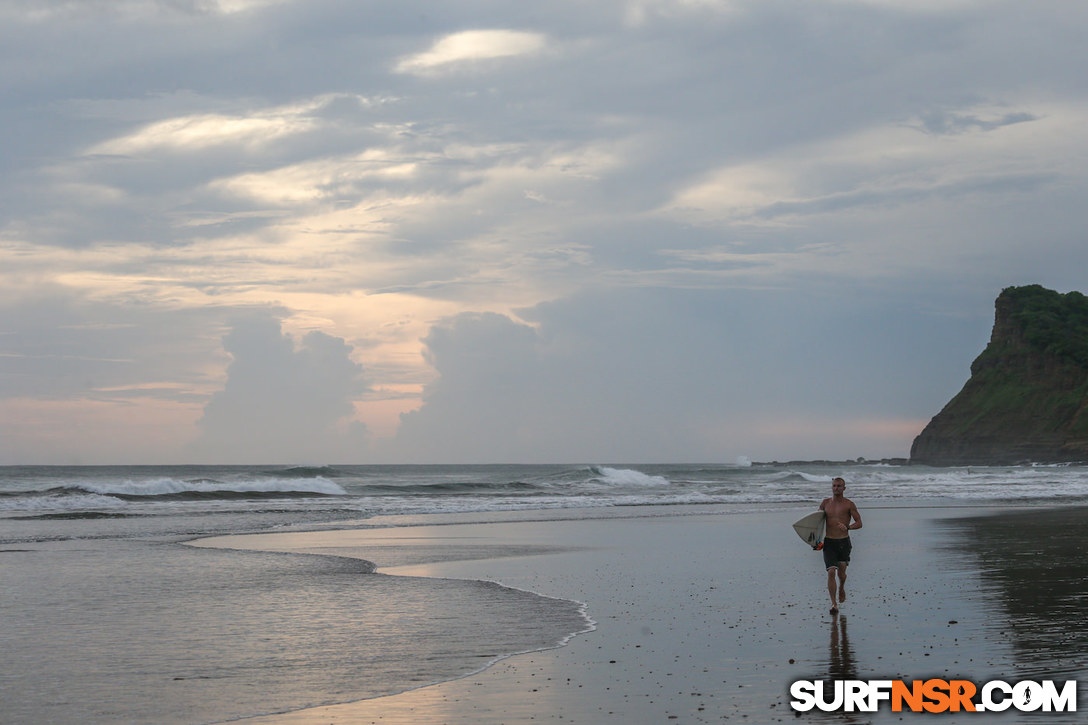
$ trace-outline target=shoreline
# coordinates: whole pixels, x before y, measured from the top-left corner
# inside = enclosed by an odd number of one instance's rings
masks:
[[[806,509],[790,508],[764,512],[651,510],[581,518],[535,511],[535,520],[425,523],[425,516],[399,527],[231,536],[193,542],[197,545],[355,557],[373,561],[381,574],[490,581],[544,596],[580,602],[596,626],[569,636],[564,646],[499,657],[483,668],[454,679],[375,698],[239,720],[249,724],[341,722],[446,723],[625,720],[629,722],[718,721],[724,717],[793,717],[786,688],[795,679],[902,678],[947,674],[977,681],[1012,677],[1022,656],[1004,637],[1009,617],[997,609],[971,573],[971,552],[958,544],[959,529],[946,521],[1005,512],[995,506],[920,506],[862,508],[866,526],[859,532],[848,587],[851,595],[838,618],[828,614],[822,564],[788,528]],[[1065,670],[1088,669],[1076,654]]]

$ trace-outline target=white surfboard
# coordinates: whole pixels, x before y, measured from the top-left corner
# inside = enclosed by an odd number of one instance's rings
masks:
[[[814,550],[821,548],[824,538],[826,519],[825,512],[821,510],[808,514],[793,524],[794,529],[800,538],[811,546]]]

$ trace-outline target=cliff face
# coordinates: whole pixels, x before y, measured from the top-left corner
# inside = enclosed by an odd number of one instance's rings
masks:
[[[1006,288],[995,301],[995,322],[989,345],[971,366],[971,376],[961,391],[932,419],[911,446],[911,462],[932,465],[1000,465],[1024,462],[1055,462],[1088,461],[1088,298],[1077,292],[1062,294],[1035,285]]]

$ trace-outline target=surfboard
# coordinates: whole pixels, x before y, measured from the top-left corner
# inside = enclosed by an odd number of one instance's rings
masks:
[[[822,549],[825,530],[826,516],[824,511],[816,511],[805,516],[793,524],[793,528],[800,538],[808,544],[815,550]]]

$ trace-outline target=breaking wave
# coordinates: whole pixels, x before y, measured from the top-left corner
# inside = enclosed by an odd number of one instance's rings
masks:
[[[177,501],[228,501],[272,499],[293,499],[342,496],[348,495],[341,486],[324,478],[282,479],[275,478],[232,481],[209,479],[186,480],[164,477],[141,481],[119,479],[115,480],[70,482],[43,490],[0,493],[0,511],[74,511],[112,509],[134,502]]]
[[[197,497],[201,498],[216,497],[236,498],[245,497],[310,496],[314,495],[327,496],[347,495],[345,490],[337,484],[322,477],[308,477],[299,479],[278,480],[274,479],[224,482],[210,479],[184,480],[165,478],[142,481],[119,481],[96,483],[80,483],[69,488],[89,493],[126,498],[169,497]]]

